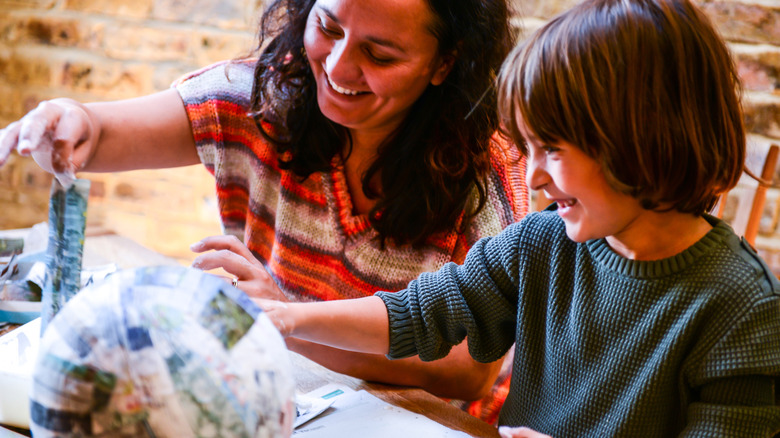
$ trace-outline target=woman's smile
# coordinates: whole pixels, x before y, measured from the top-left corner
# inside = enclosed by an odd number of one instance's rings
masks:
[[[332,121],[352,130],[367,130],[387,136],[398,126],[428,86],[441,84],[446,77],[453,60],[439,54],[438,40],[430,30],[435,19],[426,0],[318,0],[310,12],[304,35],[304,46],[317,86],[317,100],[322,114]]]
[[[355,90],[352,90],[345,87],[342,87],[338,85],[328,78],[327,79],[329,84],[333,90],[340,94],[352,96],[354,96],[367,93],[368,92],[363,92]]]

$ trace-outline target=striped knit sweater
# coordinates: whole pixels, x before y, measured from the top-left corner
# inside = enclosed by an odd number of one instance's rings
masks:
[[[567,238],[563,222],[554,211],[531,214],[496,237],[483,239],[472,248],[463,265],[449,264],[436,273],[424,274],[404,291],[378,294],[388,307],[391,327],[391,358],[419,354],[424,361],[441,357],[467,334],[471,355],[482,361],[496,360],[515,342],[513,380],[498,423],[529,427],[555,437],[767,437],[780,430],[780,414],[775,391],[780,369],[780,284],[765,264],[723,221],[705,216],[714,228],[692,247],[668,259],[648,262],[627,260],[613,252],[603,238],[578,244]]]
[[[434,271],[449,261],[462,262],[469,248],[482,237],[494,235],[526,213],[528,201],[524,181],[525,163],[515,148],[495,142],[492,152],[492,171],[487,179],[489,198],[487,204],[464,233],[449,232],[432,237],[424,249],[414,250],[409,245],[380,247],[367,215],[354,215],[342,165],[335,159],[330,172],[313,174],[303,182],[293,173],[279,169],[276,151],[262,138],[253,120],[247,114],[253,79],[253,62],[240,62],[231,64],[219,63],[186,76],[174,84],[183,100],[200,157],[207,169],[215,176],[219,210],[225,233],[239,237],[264,265],[284,292],[299,301],[328,300],[368,296],[379,290],[399,291],[422,272]]]

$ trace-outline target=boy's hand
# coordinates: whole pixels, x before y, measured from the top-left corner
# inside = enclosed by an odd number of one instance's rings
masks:
[[[287,337],[291,334],[293,326],[288,320],[288,316],[287,314],[289,309],[287,304],[277,301],[258,298],[253,298],[254,302],[263,309],[263,310],[283,337]]]

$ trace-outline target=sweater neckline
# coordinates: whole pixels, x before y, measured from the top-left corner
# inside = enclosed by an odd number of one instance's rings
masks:
[[[345,235],[350,236],[362,233],[371,228],[368,214],[353,214],[354,208],[352,199],[349,190],[344,169],[344,165],[338,157],[334,157],[331,166],[330,178],[331,178],[333,190],[333,196],[338,217],[338,221]]]
[[[713,227],[701,239],[685,250],[672,257],[650,261],[640,261],[628,259],[614,252],[607,242],[605,238],[597,239],[586,242],[587,247],[594,260],[611,270],[621,275],[640,278],[656,278],[674,274],[684,270],[698,261],[698,259],[710,252],[714,247],[722,243],[726,237],[732,233],[729,226],[723,221],[708,215],[703,216]]]

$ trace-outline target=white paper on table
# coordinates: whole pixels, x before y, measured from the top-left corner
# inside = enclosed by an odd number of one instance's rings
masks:
[[[296,405],[297,415],[293,425],[294,428],[298,428],[309,421],[321,414],[333,404],[335,400],[312,397],[305,394],[296,394],[295,401]]]
[[[0,337],[0,395],[0,423],[23,428],[29,428],[29,396],[32,385],[32,375],[40,342],[40,317]]]
[[[304,394],[296,394],[296,404],[297,416],[293,425],[294,429],[299,427],[321,414],[331,406],[335,402],[335,398],[344,394],[356,392],[354,390],[345,386],[331,383]]]
[[[395,406],[383,401],[363,390],[359,391],[345,390],[343,394],[333,397],[333,404],[330,409],[293,431],[293,437],[339,438],[362,437],[370,436],[374,438],[420,437],[431,438],[440,437],[445,438],[464,438],[470,436],[462,432],[450,429],[426,417]],[[310,392],[307,395],[329,393],[321,389]]]

